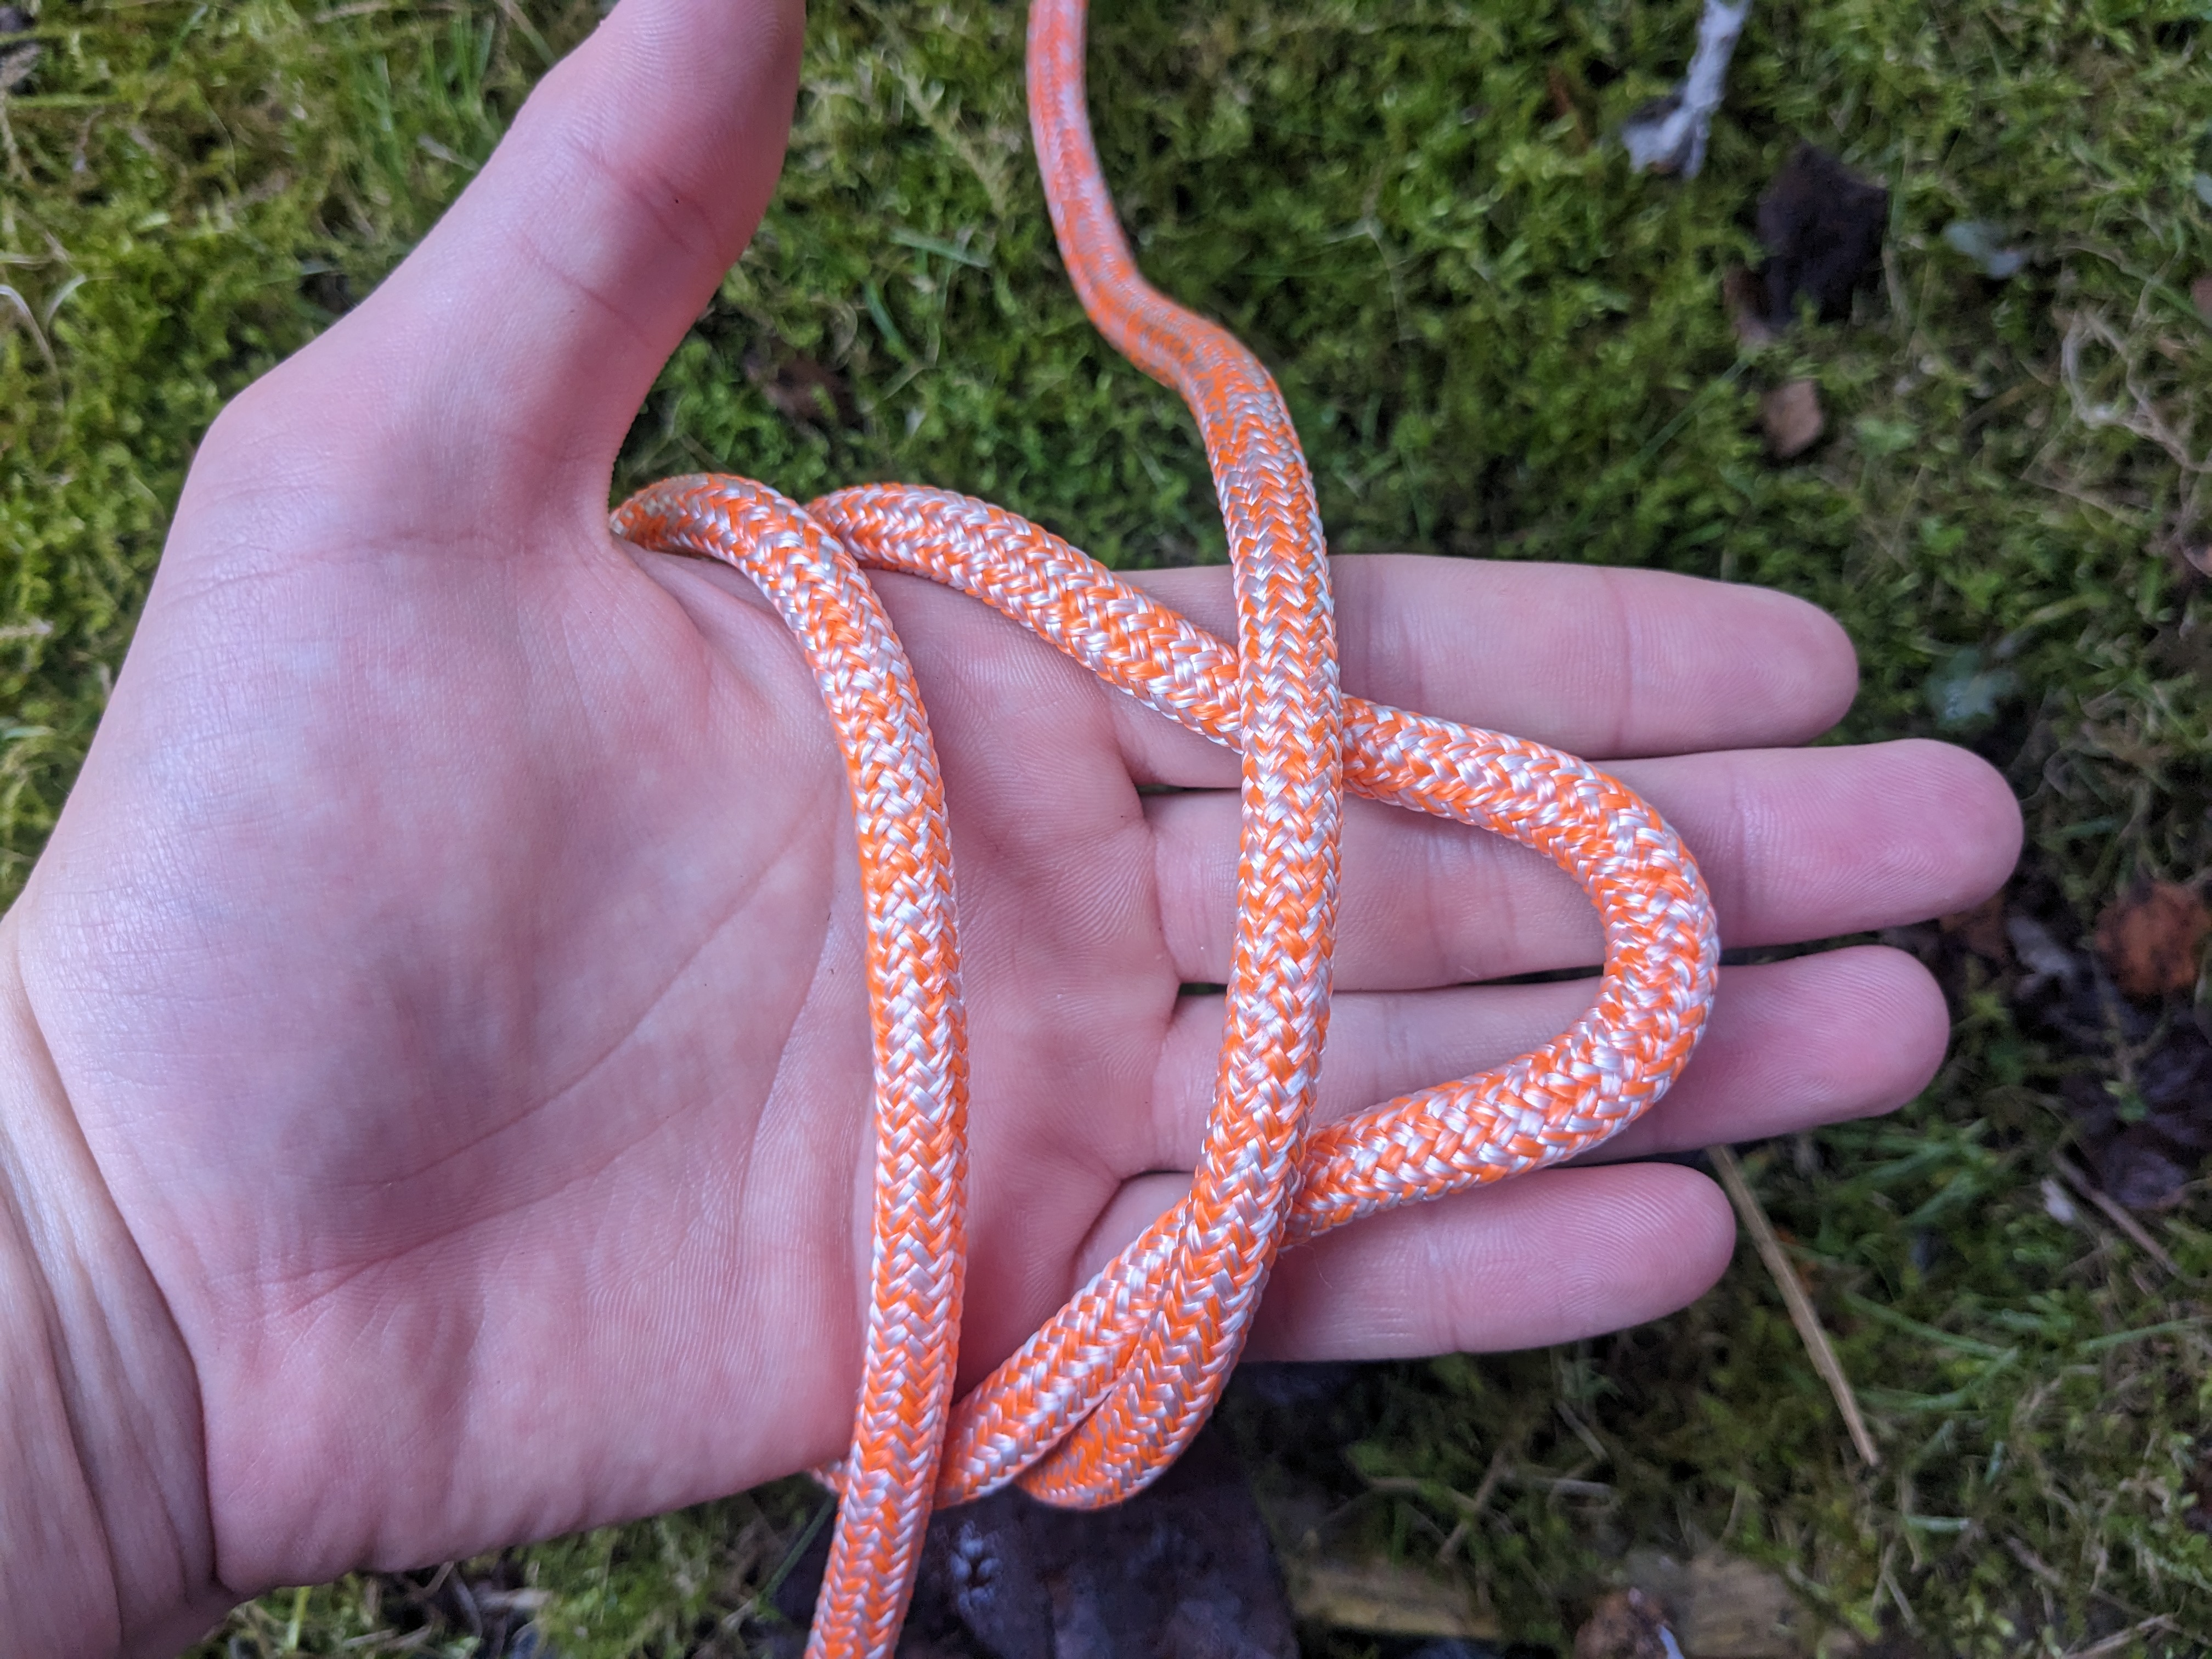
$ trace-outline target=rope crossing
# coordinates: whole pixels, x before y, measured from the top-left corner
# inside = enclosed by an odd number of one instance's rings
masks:
[[[1012,1481],[1046,1502],[1085,1508],[1116,1503],[1154,1480],[1203,1425],[1243,1346],[1275,1255],[1364,1215],[1531,1170],[1583,1152],[1628,1123],[1666,1091],[1695,1047],[1712,994],[1719,946],[1706,891],[1690,854],[1651,809],[1620,784],[1559,750],[1340,694],[1325,547],[1309,474],[1279,392],[1259,361],[1221,328],[1173,305],[1139,276],[1106,191],[1085,114],[1084,0],[1036,0],[1027,46],[1031,123],[1059,246],[1085,309],[1118,350],[1183,396],[1203,431],[1232,556],[1237,621],[1234,648],[1164,608],[1044,529],[951,492],[888,484],[842,490],[802,507],[758,483],[715,475],[665,480],[622,506],[613,528],[640,547],[720,558],[755,580],[800,641],[837,733],[851,786],[865,896],[878,1139],[868,1320],[853,1443],[830,1478],[842,1502],[808,1652],[818,1659],[877,1659],[894,1650],[932,1507],[971,1500]],[[969,594],[1026,626],[1126,693],[1242,756],[1237,918],[1218,1086],[1192,1189],[965,1399],[952,1400],[963,1284],[966,1060],[949,836],[936,757],[909,665],[863,568],[920,574]],[[1504,1066],[1411,1094],[1309,1132],[1328,1001],[1344,790],[1506,836],[1548,855],[1584,886],[1603,921],[1606,964],[1595,1003],[1565,1033]]]

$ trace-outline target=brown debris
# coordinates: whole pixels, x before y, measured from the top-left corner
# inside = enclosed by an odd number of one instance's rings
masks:
[[[20,91],[43,56],[43,46],[36,40],[13,42],[13,38],[28,33],[35,22],[28,12],[13,4],[0,4],[0,95]]]
[[[2098,1189],[2063,1154],[2053,1154],[2052,1164],[2069,1185],[2100,1211],[2128,1239],[2169,1273],[2179,1276],[2180,1267],[2172,1257],[2111,1193]],[[2109,1152],[2104,1162],[2107,1170],[2114,1166]],[[2138,1202],[2136,1207],[2147,1207],[2145,1204]]]
[[[845,378],[808,356],[784,350],[766,339],[757,341],[746,351],[742,366],[746,376],[786,419],[799,426],[817,428],[849,428],[858,423],[858,409]]]
[[[1975,907],[1940,918],[1938,926],[1942,933],[1954,937],[1970,951],[1991,963],[2003,964],[2009,957],[2006,923],[2005,894],[2002,890]]]
[[[2142,882],[2105,909],[2097,921],[2094,939],[2096,951],[2118,988],[2128,996],[2146,1000],[2192,988],[2197,981],[2203,945],[2212,927],[2212,915],[2195,890],[2172,882]]]
[[[17,91],[32,74],[44,52],[41,44],[34,40],[8,47],[0,52],[0,92]]]
[[[1592,141],[1589,128],[1583,113],[1577,96],[1580,78],[1554,62],[1547,68],[1547,91],[1555,117],[1571,123],[1575,137],[1577,152],[1587,151]]]
[[[1665,1613],[1655,1597],[1634,1588],[1611,1593],[1601,1599],[1576,1634],[1572,1659],[1669,1659]]]
[[[1763,290],[1759,278],[1745,266],[1731,265],[1722,274],[1722,298],[1740,345],[1748,348],[1766,345],[1779,337],[1779,333],[1763,316]]]
[[[1765,394],[1760,403],[1760,423],[1771,453],[1779,460],[1790,460],[1804,453],[1820,440],[1825,430],[1825,416],[1819,397],[1817,383],[1808,378],[1790,380]]]

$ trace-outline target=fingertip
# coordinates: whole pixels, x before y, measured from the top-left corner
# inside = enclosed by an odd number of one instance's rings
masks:
[[[1905,951],[1867,945],[1835,951],[1820,958],[1835,976],[1833,995],[1848,1011],[1820,1056],[1823,1063],[1813,1083],[1827,1121],[1894,1111],[1924,1089],[1940,1067],[1948,1048],[1951,1029],[1949,1008],[1939,983],[1924,965]]]
[[[1659,1290],[1646,1319],[1658,1317],[1696,1300],[1717,1284],[1730,1265],[1737,1240],[1736,1219],[1732,1206],[1717,1182],[1699,1171],[1677,1164],[1655,1164],[1640,1167],[1655,1197],[1654,1209],[1677,1237],[1684,1257],[1674,1277]]]
[[[1923,1091],[1942,1061],[1949,1041],[1949,1010],[1936,981],[1914,957],[1888,946],[1848,946],[1784,962],[1725,969],[1711,1030],[1675,1091],[1605,1152],[1620,1158],[1765,1138],[1896,1109]]]
[[[1545,1337],[1547,1342],[1577,1340],[1663,1316],[1692,1303],[1717,1282],[1730,1263],[1736,1239],[1735,1212],[1717,1183],[1697,1170],[1667,1162],[1555,1172],[1558,1177],[1606,1177],[1573,1193],[1573,1200],[1594,1259],[1613,1266],[1583,1274],[1552,1313],[1563,1334]]]
[[[1283,1259],[1270,1285],[1253,1357],[1310,1359],[1400,1358],[1538,1346],[1601,1334],[1672,1313],[1704,1293],[1724,1272],[1735,1247],[1735,1219],[1724,1195],[1702,1174],[1670,1164],[1556,1170],[1373,1218]]]
[[[1930,885],[1936,906],[1930,915],[1948,915],[1980,903],[2005,884],[2017,864],[2025,830],[2021,805],[2002,775],[1980,757],[1955,745],[1930,739],[1907,738],[1877,746],[1887,751],[1896,771],[1913,782],[1912,797],[1923,825],[1940,826],[1941,834],[1919,836],[1916,842],[1939,878]]]
[[[1849,711],[1859,690],[1860,670],[1855,645],[1840,623],[1826,610],[1804,599],[1773,589],[1745,586],[1735,591],[1757,619],[1750,632],[1771,641],[1767,651],[1746,655],[1746,671],[1754,680],[1746,693],[1755,699],[1780,700],[1796,734],[1778,741],[1808,741],[1833,728]]]

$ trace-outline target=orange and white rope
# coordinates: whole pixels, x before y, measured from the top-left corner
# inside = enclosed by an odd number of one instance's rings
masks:
[[[1309,475],[1280,395],[1259,361],[1223,330],[1177,307],[1143,283],[1111,209],[1085,118],[1083,0],[1038,0],[1031,13],[1028,59],[1032,125],[1060,246],[1084,305],[1118,349],[1185,397],[1206,439],[1232,556],[1237,625],[1234,650],[1017,515],[947,492],[886,484],[842,490],[803,508],[759,483],[722,476],[672,479],[640,493],[614,515],[616,532],[642,546],[725,559],[758,583],[801,641],[836,729],[851,783],[866,902],[878,1150],[866,1341],[852,1447],[833,1472],[841,1510],[808,1650],[816,1656],[888,1656],[895,1646],[930,1510],[1018,1480],[1037,1498],[1074,1507],[1111,1504],[1141,1489],[1187,1446],[1220,1396],[1279,1253],[1375,1211],[1510,1176],[1586,1151],[1648,1108],[1680,1073],[1704,1025],[1719,952],[1709,900],[1691,856],[1656,814],[1620,783],[1556,750],[1340,694],[1325,547]],[[949,842],[934,754],[909,665],[861,567],[915,573],[964,591],[1020,622],[1122,690],[1242,756],[1237,921],[1217,1091],[1191,1190],[963,1401],[952,1401],[963,1270],[965,1062]],[[1505,1066],[1393,1100],[1346,1121],[1309,1130],[1328,1014],[1342,793],[1343,789],[1499,833],[1546,853],[1584,885],[1605,926],[1606,965],[1594,1006],[1563,1035]]]

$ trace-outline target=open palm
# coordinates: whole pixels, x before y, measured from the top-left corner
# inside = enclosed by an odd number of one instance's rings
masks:
[[[233,1591],[434,1559],[696,1500],[836,1454],[849,1431],[867,1267],[870,1059],[857,879],[842,769],[799,650],[738,576],[626,547],[605,528],[611,457],[645,387],[754,225],[779,163],[796,67],[795,7],[631,0],[545,83],[463,202],[371,301],[227,411],[197,463],[140,631],[82,781],[10,922],[29,1005],[106,1192],[161,1292],[198,1395],[214,1569]],[[980,605],[919,583],[879,583],[917,668],[948,781],[972,1032],[973,1250],[963,1372],[980,1376],[1176,1194],[1212,1086],[1225,977],[1236,842],[1233,759],[1138,708]],[[1364,695],[1550,742],[1610,766],[1669,817],[1704,864],[1730,945],[1819,938],[1958,908],[2002,879],[2019,835],[2010,796],[1972,757],[1931,744],[1796,752],[1847,706],[1855,668],[1832,623],[1781,596],[1656,575],[1374,558],[1339,562],[1346,685]],[[1283,1262],[1259,1340],[1280,1356],[1401,1353],[1546,1342],[1654,1316],[1701,1291],[1730,1249],[1728,1208],[1704,1178],[1671,1164],[1570,1168],[1355,1228]],[[1570,1022],[1589,986],[1470,983],[1595,961],[1599,933],[1581,895],[1540,859],[1455,827],[1354,803],[1324,1112],[1493,1064]],[[1867,948],[1724,974],[1711,1035],[1679,1091],[1617,1149],[1687,1148],[1887,1108],[1913,1093],[1942,1052],[1942,1000],[1908,957]],[[1150,583],[1168,603],[1225,632],[1226,574],[1194,570]]]

